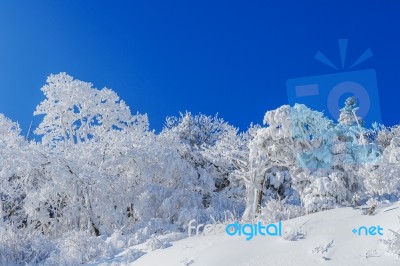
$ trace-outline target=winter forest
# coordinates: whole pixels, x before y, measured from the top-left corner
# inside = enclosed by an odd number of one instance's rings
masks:
[[[362,119],[357,115],[357,100],[349,97],[344,104],[338,121],[331,121],[320,112],[299,104],[292,106],[285,105],[265,113],[262,125],[253,124],[242,132],[219,117],[186,112],[177,117],[167,117],[163,130],[159,133],[149,129],[149,121],[146,114],[132,114],[129,107],[112,89],[95,89],[92,84],[75,79],[64,73],[48,76],[47,82],[42,88],[45,98],[33,112],[41,118],[41,122],[28,137],[22,135],[18,124],[0,114],[0,214],[0,263],[38,263],[52,265],[87,263],[98,257],[112,256],[114,251],[109,239],[117,239],[120,246],[129,246],[153,239],[154,248],[162,244],[157,237],[170,232],[185,232],[190,220],[194,219],[199,223],[213,223],[229,220],[274,222],[334,208],[348,206],[373,205],[383,201],[397,201],[400,194],[400,126],[386,127],[377,123],[371,128],[363,127]],[[132,251],[132,258],[140,255]]]

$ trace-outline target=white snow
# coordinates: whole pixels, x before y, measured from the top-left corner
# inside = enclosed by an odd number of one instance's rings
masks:
[[[303,224],[304,239],[293,241],[286,240],[282,237],[257,236],[248,242],[242,237],[237,236],[231,237],[225,234],[189,237],[172,243],[170,247],[153,251],[142,249],[146,253],[130,265],[141,266],[176,266],[180,265],[207,266],[228,265],[233,266],[272,265],[287,266],[296,265],[300,266],[319,265],[338,265],[342,266],[349,265],[353,266],[360,265],[400,265],[400,261],[395,255],[387,254],[384,244],[380,240],[388,237],[390,229],[396,231],[400,230],[400,222],[398,218],[400,214],[400,202],[392,205],[381,205],[373,216],[363,215],[362,209],[344,208],[334,209],[304,216],[283,222],[284,237],[292,227],[299,229]],[[380,226],[384,228],[382,236],[359,236],[352,233],[352,228],[363,226]]]

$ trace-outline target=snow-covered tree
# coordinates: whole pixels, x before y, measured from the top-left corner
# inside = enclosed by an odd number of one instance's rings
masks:
[[[296,105],[292,107],[286,105],[272,111],[268,111],[264,118],[264,123],[268,126],[258,129],[249,144],[249,160],[252,170],[247,181],[248,192],[247,197],[247,207],[243,217],[246,219],[253,217],[262,203],[262,198],[263,194],[273,198],[289,199],[287,201],[296,201],[296,197],[300,194],[303,198],[305,187],[310,184],[309,175],[299,175],[305,170],[316,169],[321,167],[325,167],[331,163],[331,159],[329,150],[326,146],[329,140],[332,126],[332,122],[326,119],[323,114],[309,109],[303,105]]]
[[[400,186],[400,134],[396,134],[391,138],[390,143],[384,150],[381,157],[376,161],[363,165],[360,169],[360,173],[364,178],[364,183],[367,194],[372,198],[382,196],[392,196],[396,197],[400,196],[399,192]]]
[[[341,110],[338,122],[341,124],[349,126],[356,125],[363,125],[363,121],[361,117],[357,116],[356,112],[359,110],[357,99],[353,96],[348,98],[347,98],[345,102],[345,105]]]
[[[217,116],[207,116],[203,114],[192,115],[189,111],[179,117],[171,117],[167,118],[167,123],[161,135],[167,139],[175,139],[179,144],[179,151],[183,159],[191,164],[197,172],[199,182],[201,189],[199,192],[203,195],[203,206],[214,216],[220,216],[224,212],[223,207],[227,211],[234,211],[236,204],[227,204],[228,197],[236,197],[232,195],[239,184],[232,183],[230,174],[234,167],[233,165],[222,161],[220,157],[229,152],[232,147],[228,147],[229,143],[235,145],[237,149],[240,141],[237,137],[238,130]],[[222,153],[217,155],[216,150]]]
[[[115,92],[106,88],[100,90],[93,88],[91,83],[89,83],[74,79],[65,73],[62,73],[54,75],[50,75],[47,80],[47,85],[43,86],[42,90],[46,98],[37,107],[33,115],[44,115],[43,120],[35,131],[36,134],[43,136],[42,143],[52,143],[56,141],[61,141],[74,143],[78,143],[92,138],[96,138],[111,130],[126,128],[133,123],[147,123],[147,117],[138,115],[136,118],[132,116],[128,107],[123,100],[121,100]]]
[[[26,216],[23,209],[25,199],[27,192],[24,184],[29,177],[31,167],[28,144],[20,134],[21,131],[18,124],[13,122],[2,114],[0,114],[0,195],[0,227],[5,223],[17,227],[23,227],[26,223]]]

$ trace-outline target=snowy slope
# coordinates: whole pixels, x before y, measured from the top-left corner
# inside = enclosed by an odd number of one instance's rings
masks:
[[[146,250],[143,245],[135,247],[143,250],[146,254],[142,256],[131,264],[137,266],[153,266],[162,265],[166,266],[191,265],[195,266],[232,265],[242,266],[259,265],[302,265],[306,266],[313,265],[338,265],[342,266],[349,265],[400,265],[400,260],[395,256],[385,252],[385,245],[379,240],[390,236],[389,228],[396,231],[400,230],[400,223],[398,217],[400,213],[400,202],[392,205],[383,205],[378,208],[374,216],[362,215],[362,210],[349,208],[334,209],[305,216],[283,222],[284,236],[294,227],[305,233],[304,238],[293,241],[286,240],[282,237],[255,237],[248,242],[242,237],[236,236],[232,237],[225,234],[202,236],[196,236],[172,242],[172,246],[166,248],[153,251]],[[383,229],[383,236],[359,236],[352,233],[352,228],[363,226],[375,226],[380,225]],[[302,225],[303,230],[298,229]]]

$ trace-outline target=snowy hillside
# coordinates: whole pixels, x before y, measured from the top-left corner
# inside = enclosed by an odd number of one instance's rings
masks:
[[[268,237],[254,237],[251,241],[247,241],[242,237],[231,237],[224,234],[192,237],[173,242],[171,247],[153,251],[149,251],[142,247],[143,251],[147,253],[131,264],[137,266],[150,266],[161,265],[168,266],[189,265],[198,266],[235,265],[239,266],[276,265],[282,266],[287,265],[343,265],[400,265],[400,260],[395,256],[386,252],[386,247],[380,239],[385,239],[391,236],[389,229],[397,231],[400,229],[400,223],[398,217],[400,213],[400,202],[393,205],[383,205],[378,208],[374,216],[362,215],[362,210],[349,208],[343,208],[320,212],[283,222],[283,230],[289,231],[290,228],[299,228],[303,225],[304,238],[299,237],[297,241],[284,240],[286,232],[283,237],[274,238]],[[359,236],[352,233],[352,229],[363,225],[368,227],[380,225],[383,229],[383,236]]]

